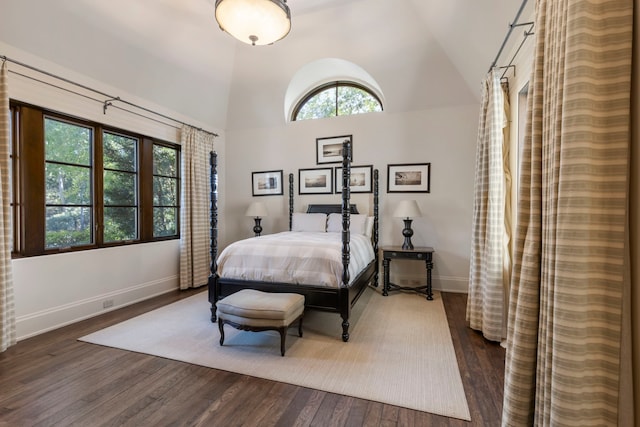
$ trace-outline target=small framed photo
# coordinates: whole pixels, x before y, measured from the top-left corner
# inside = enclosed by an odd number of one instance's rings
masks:
[[[252,196],[283,195],[283,170],[275,170],[273,171],[268,171],[252,172]]]
[[[351,143],[351,156],[353,161],[353,150],[352,135],[345,135],[341,136],[316,138],[316,154],[317,164],[338,163],[342,163],[342,146],[344,141],[347,140]]]
[[[372,193],[372,185],[373,165],[367,165],[365,166],[351,166],[350,181],[350,188],[352,193]],[[335,193],[342,193],[342,167],[335,167]]]
[[[389,164],[387,172],[387,193],[430,193],[430,163],[417,163],[415,164]]]
[[[299,169],[299,194],[332,194],[332,182],[333,168],[315,168],[313,169]]]

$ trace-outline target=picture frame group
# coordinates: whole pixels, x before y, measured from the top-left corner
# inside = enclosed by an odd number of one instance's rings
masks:
[[[264,171],[252,172],[252,195],[255,196],[283,195],[283,170],[273,170],[271,171]]]
[[[409,164],[391,164],[387,165],[387,193],[430,193],[430,175],[431,163],[413,163]]]
[[[387,164],[387,193],[430,193],[430,181],[431,163]],[[338,194],[342,192],[342,165],[333,167],[302,168],[298,170],[298,194]],[[352,135],[343,135],[330,137],[316,138],[316,160],[318,165],[334,163],[342,163],[342,148],[345,141],[352,142]],[[283,195],[283,170],[252,172],[252,196]],[[350,193],[372,193],[373,165],[350,166]]]

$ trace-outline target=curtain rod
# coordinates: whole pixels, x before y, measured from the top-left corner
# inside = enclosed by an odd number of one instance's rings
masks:
[[[108,107],[113,105],[113,101],[121,102],[135,108],[145,111],[149,113],[172,121],[184,125],[190,126],[199,130],[210,134],[216,137],[220,136],[218,134],[189,124],[177,119],[136,104],[122,99],[119,97],[108,94],[101,91],[76,82],[24,63],[13,59],[3,55],[0,55],[0,59],[7,61],[59,80],[103,96],[109,98],[104,101],[97,100],[93,98],[90,99],[103,103],[103,113],[105,114]],[[128,110],[114,106],[116,108],[151,120],[158,121],[156,120]],[[36,80],[42,83],[59,88],[60,87],[41,80]]]
[[[521,24],[524,25],[530,25],[530,28],[524,32],[524,36],[520,44],[514,53],[511,59],[507,65],[498,68],[504,69],[500,79],[503,79],[510,68],[514,68],[514,77],[515,75],[515,68],[516,66],[512,64],[529,36],[536,34],[532,30],[535,23],[532,22]]]
[[[509,29],[496,56],[494,60],[489,68],[489,71],[495,67],[502,52],[505,47],[507,42],[510,37],[512,32],[515,27],[526,25],[533,25],[533,23],[527,23],[519,24],[518,21],[522,12],[523,12],[525,6],[528,0],[522,0],[520,7],[515,16],[513,23],[509,24]],[[527,34],[525,31],[525,35]]]

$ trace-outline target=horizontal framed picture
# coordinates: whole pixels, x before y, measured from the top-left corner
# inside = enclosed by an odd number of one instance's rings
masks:
[[[352,193],[372,193],[372,181],[373,165],[366,165],[364,166],[351,166],[350,171],[350,188]],[[335,193],[342,193],[342,167],[335,167]]]
[[[346,140],[351,142],[351,157],[353,161],[353,150],[352,135],[345,135],[341,136],[316,138],[316,154],[317,164],[336,163],[342,163],[342,154],[343,142]]]
[[[332,182],[333,168],[314,168],[312,169],[299,169],[299,194],[332,194]]]
[[[252,196],[283,195],[283,170],[275,170],[273,171],[268,171],[252,172]]]
[[[387,172],[387,193],[430,193],[430,163],[416,163],[414,164],[389,164]]]

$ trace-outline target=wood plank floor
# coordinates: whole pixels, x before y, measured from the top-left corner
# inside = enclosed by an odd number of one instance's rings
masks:
[[[504,370],[504,349],[468,328],[465,321],[466,294],[443,293],[443,299],[472,419],[468,422],[374,402],[271,381],[136,353],[79,342],[77,338],[196,293],[200,290],[177,291],[22,341],[0,355],[0,426],[311,426],[495,426],[500,424]]]

